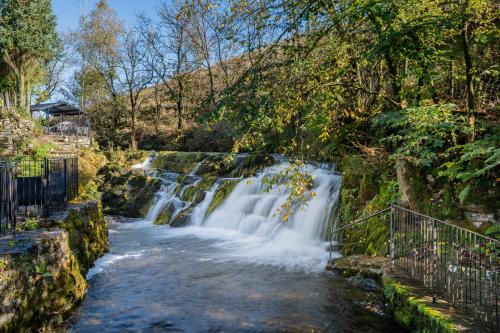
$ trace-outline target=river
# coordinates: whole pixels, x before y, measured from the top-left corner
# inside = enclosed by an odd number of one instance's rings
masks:
[[[86,298],[67,323],[67,332],[365,332],[397,332],[401,330],[386,316],[367,311],[364,305],[376,299],[375,294],[365,292],[326,272],[315,272],[297,268],[293,269],[270,264],[257,264],[231,255],[231,246],[225,247],[232,241],[201,228],[191,227],[176,229],[165,226],[153,226],[149,221],[137,221],[121,218],[116,221],[110,218],[110,253],[101,258],[89,273],[90,286]]]
[[[207,209],[218,186],[225,179],[220,179],[206,192],[205,199],[196,206],[190,215],[188,226],[180,228],[152,224],[163,210],[172,208],[174,216],[191,204],[180,200],[178,174],[149,170],[149,160],[136,166],[160,178],[163,184],[145,219],[136,220],[119,217],[108,217],[110,252],[98,260],[93,268],[88,272],[89,288],[86,298],[66,323],[65,330],[69,332],[364,332],[397,332],[401,329],[381,310],[383,303],[377,292],[367,292],[324,270],[329,254],[325,249],[324,234],[333,208],[338,201],[341,179],[340,175],[328,168],[310,165],[306,167],[314,179],[311,198],[306,207],[295,214],[284,224],[276,213],[286,200],[286,191],[277,187],[269,190],[264,189],[264,177],[284,171],[286,162],[267,168],[254,177],[241,180],[220,207],[207,216]],[[188,187],[199,182],[194,169],[191,174],[192,182],[183,186]]]

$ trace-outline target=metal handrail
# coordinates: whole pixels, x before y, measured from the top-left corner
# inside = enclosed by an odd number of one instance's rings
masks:
[[[489,324],[494,331],[499,332],[500,328],[500,310],[499,306],[500,294],[500,240],[493,238],[411,210],[394,204],[389,207],[334,230],[330,238],[342,230],[358,226],[368,222],[374,217],[390,212],[390,228],[387,235],[390,243],[389,250],[392,264],[402,269],[412,278],[422,283],[432,291],[434,299],[441,297],[458,307],[466,311],[472,311],[473,316]]]
[[[495,242],[499,242],[500,244],[500,240],[492,238],[482,234],[476,232],[450,223],[430,216],[414,211],[408,209],[394,204],[392,204],[391,207],[397,208],[416,215],[420,216],[424,218],[431,219],[435,221],[454,228],[461,230],[474,235],[479,236],[489,241]]]
[[[362,218],[346,225],[338,228],[332,231],[332,235],[333,234],[337,232],[363,223],[363,222],[367,222],[369,219],[387,212],[391,210],[391,206],[387,208],[382,210],[365,217]]]

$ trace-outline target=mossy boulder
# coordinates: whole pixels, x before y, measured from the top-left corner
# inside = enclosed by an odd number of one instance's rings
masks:
[[[207,210],[207,215],[211,214],[211,213],[223,203],[231,193],[239,182],[239,180],[226,180],[218,187],[210,204]]]
[[[276,162],[272,156],[261,154],[250,154],[243,157],[238,161],[237,160],[237,165],[235,169],[230,172],[229,177],[250,177],[261,171],[264,168],[272,165]]]
[[[158,153],[152,164],[153,168],[166,170],[178,173],[185,174],[189,174],[195,168],[197,164],[203,160],[208,156],[206,153],[198,152],[180,152],[167,151]]]
[[[155,218],[154,224],[159,225],[164,225],[169,224],[170,220],[175,212],[176,208],[173,203],[174,202],[170,202],[163,210],[156,219]]]
[[[186,226],[189,222],[191,213],[195,206],[191,205],[187,207],[178,213],[170,222],[170,226],[173,227],[181,227]]]
[[[229,159],[227,154],[209,155],[200,166],[197,173],[199,175],[207,175],[223,177],[248,177],[254,175],[265,167],[272,165],[275,161],[271,156],[262,154],[252,154],[237,156]]]
[[[95,260],[108,250],[108,228],[102,212],[101,206],[96,201],[87,201],[89,202],[79,203],[68,207],[67,215],[60,218],[55,223],[61,228],[68,232],[70,245],[77,258],[80,265],[80,270],[85,274],[92,266]]]
[[[60,324],[71,311],[71,309],[83,299],[87,288],[85,274],[97,258],[107,251],[107,225],[97,202],[91,201],[69,206],[67,211],[51,217],[47,223],[48,231],[37,230],[19,233],[15,236],[9,235],[0,238],[0,293],[1,297],[0,308],[0,332],[18,332],[53,331],[52,326]]]
[[[217,180],[217,176],[205,175],[207,176],[203,176],[201,180],[197,183],[197,187],[205,191],[207,191],[214,185]]]
[[[106,213],[126,216],[131,217],[142,217],[146,215],[152,200],[155,194],[159,189],[161,185],[161,180],[151,177],[138,170],[132,170],[111,177],[110,181],[101,186],[103,207],[105,208]]]

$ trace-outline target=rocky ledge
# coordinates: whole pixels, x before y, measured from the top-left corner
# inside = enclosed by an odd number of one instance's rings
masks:
[[[97,258],[107,251],[107,226],[97,202],[88,202],[69,207],[67,212],[53,217],[45,225],[45,229],[18,233],[14,235],[7,235],[0,238],[0,332],[31,332],[35,330],[49,330],[52,325],[61,323],[70,310],[83,299],[87,286],[85,274]]]

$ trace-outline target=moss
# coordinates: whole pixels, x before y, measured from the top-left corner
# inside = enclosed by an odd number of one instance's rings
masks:
[[[227,198],[239,182],[239,180],[226,180],[218,187],[210,204],[207,210],[207,215],[211,214],[214,210],[220,206]]]
[[[200,152],[179,152],[167,151],[158,153],[155,159],[152,164],[154,168],[166,170],[178,173],[187,174],[191,172],[196,166],[200,162],[208,156],[204,153]]]
[[[184,188],[181,192],[183,193],[182,194],[180,198],[184,201],[193,202],[198,192],[200,191],[198,187],[194,185],[188,185],[184,187]]]
[[[372,219],[369,223],[363,224],[356,228],[347,229],[344,242],[343,254],[347,255],[351,254],[384,255],[388,254],[389,224],[388,215],[384,215]],[[357,209],[360,213],[360,216],[366,216],[370,214],[386,208],[396,201],[397,193],[397,183],[392,180],[383,180],[378,190],[379,192],[370,201],[366,202],[364,206]],[[351,206],[357,204],[358,198],[352,203],[352,197],[356,196],[357,191],[343,191],[342,196],[342,204],[347,206],[342,207],[344,217],[350,215],[355,208]]]
[[[102,195],[102,202],[107,213],[122,215],[130,217],[142,217],[146,215],[149,209],[152,200],[155,194],[159,189],[161,185],[161,181],[159,179],[147,176],[140,171],[130,171],[125,173],[117,175],[111,177],[110,181],[101,187]]]
[[[68,208],[68,217],[59,223],[59,227],[65,229],[68,233],[70,246],[76,255],[80,266],[80,270],[85,274],[93,264],[95,260],[108,250],[108,228],[103,216],[101,206],[96,202],[89,202],[75,207]]]
[[[458,331],[450,318],[429,306],[419,297],[411,292],[407,287],[392,279],[385,279],[384,282],[383,292],[390,309],[393,314],[395,319],[403,326],[411,331],[424,332],[449,333]]]
[[[154,224],[159,225],[164,225],[169,224],[169,222],[174,212],[174,207],[173,207],[170,205],[169,205],[162,211],[156,219],[155,218]]]
[[[203,176],[199,183],[198,182],[197,187],[205,191],[209,190],[215,183],[217,180],[217,176],[213,176],[207,175],[209,176]]]

